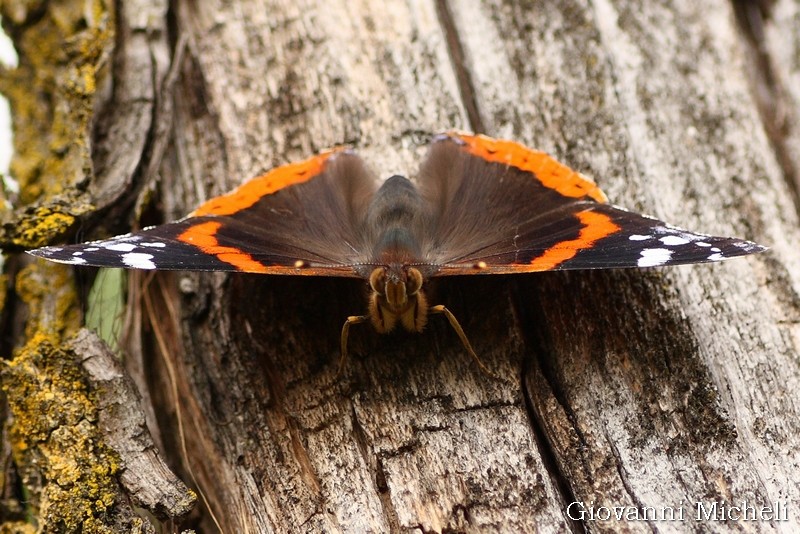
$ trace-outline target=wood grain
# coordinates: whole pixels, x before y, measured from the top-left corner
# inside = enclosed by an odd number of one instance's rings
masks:
[[[763,55],[778,75],[772,82],[787,120],[776,138],[755,83],[764,72],[754,63],[753,44],[731,4],[722,1],[653,3],[607,0],[547,2],[447,0],[327,2],[176,0],[166,14],[159,3],[149,5],[162,36],[142,40],[137,31],[119,31],[113,80],[127,84],[139,74],[160,80],[142,100],[158,112],[148,127],[126,106],[102,106],[98,122],[131,126],[131,136],[103,145],[122,176],[131,175],[130,195],[119,197],[120,182],[96,182],[98,198],[109,199],[128,218],[134,205],[144,206],[144,223],[181,217],[199,203],[273,167],[339,143],[353,144],[384,178],[396,173],[413,176],[431,134],[451,128],[476,129],[545,150],[594,179],[614,202],[695,230],[744,237],[772,247],[765,255],[718,264],[643,271],[583,272],[443,280],[430,288],[432,304],[444,303],[457,315],[481,359],[501,380],[481,375],[446,322],[433,318],[425,334],[376,335],[368,326],[351,330],[351,357],[342,376],[337,376],[338,334],[347,315],[364,313],[365,284],[342,280],[176,273],[136,278],[127,319],[129,370],[143,393],[156,442],[185,481],[198,489],[206,503],[186,525],[204,532],[399,532],[726,531],[795,530],[800,500],[800,396],[800,235],[796,202],[797,78],[797,8],[790,0],[779,0],[764,19]],[[596,506],[685,507],[686,521],[591,521],[570,518],[566,506],[575,501]],[[745,500],[758,507],[779,500],[789,507],[789,521],[694,521],[696,503]],[[146,70],[121,57],[139,57],[147,46],[160,51]],[[123,156],[128,148],[144,155],[135,169]],[[157,203],[147,200],[157,176]]]

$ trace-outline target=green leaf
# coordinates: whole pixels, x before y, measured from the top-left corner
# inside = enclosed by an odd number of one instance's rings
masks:
[[[124,269],[100,269],[93,285],[90,290],[85,321],[86,327],[95,331],[108,345],[116,353],[119,349],[119,339],[123,323],[123,314],[125,307],[125,290],[127,278],[127,274]]]

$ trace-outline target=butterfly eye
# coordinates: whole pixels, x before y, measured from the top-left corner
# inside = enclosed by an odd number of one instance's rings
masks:
[[[420,290],[423,282],[423,279],[420,271],[412,267],[407,270],[406,294],[410,296],[414,295]]]
[[[370,275],[369,282],[371,289],[376,293],[380,295],[385,295],[386,291],[386,286],[385,267],[380,267],[373,270]]]

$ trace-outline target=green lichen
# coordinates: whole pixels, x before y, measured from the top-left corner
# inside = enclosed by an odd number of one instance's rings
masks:
[[[113,511],[119,489],[115,476],[120,468],[120,461],[115,452],[104,444],[96,423],[98,414],[96,404],[76,355],[59,347],[59,336],[36,333],[5,367],[0,375],[12,417],[9,432],[13,458],[24,483],[31,491],[28,502],[32,514],[39,518],[39,532],[83,532],[104,533],[113,531],[106,525],[113,524]]]
[[[92,163],[90,149],[91,125],[97,88],[107,69],[114,42],[112,1],[108,0],[91,0],[52,2],[21,2],[17,0],[0,1],[0,11],[6,31],[12,37],[19,56],[18,68],[0,71],[0,91],[10,100],[14,130],[15,155],[11,163],[11,172],[20,184],[19,204],[26,205],[80,188],[92,177]],[[1,214],[7,222],[15,218],[7,211]],[[63,225],[55,225],[58,231]]]

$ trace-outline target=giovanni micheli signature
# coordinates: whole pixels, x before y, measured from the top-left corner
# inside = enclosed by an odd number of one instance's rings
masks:
[[[586,521],[644,521],[648,522],[677,521],[789,521],[790,508],[787,500],[778,500],[765,504],[744,500],[732,502],[724,501],[704,501],[688,502],[682,501],[676,506],[627,506],[597,505],[592,502],[575,501],[566,506],[566,514],[571,520]]]

